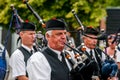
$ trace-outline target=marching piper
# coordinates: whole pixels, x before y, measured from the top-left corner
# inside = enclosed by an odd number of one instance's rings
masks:
[[[83,37],[82,37],[84,44],[85,49],[86,47],[86,51],[83,52],[86,54],[90,61],[86,67],[81,71],[82,77],[83,75],[84,80],[90,80],[95,79],[96,80],[100,80],[100,75],[101,63],[105,58],[104,52],[103,54],[102,52],[99,48],[95,47],[97,46],[97,41],[99,40],[96,39],[99,33],[97,30],[91,27],[86,27],[84,33]]]
[[[34,52],[33,45],[35,41],[35,32],[36,34],[35,29],[35,25],[31,22],[23,22],[20,28],[20,32],[19,34],[21,41],[21,46],[17,49],[16,49],[12,55],[11,55],[9,63],[10,67],[11,74],[10,75],[12,79],[9,80],[28,80],[28,76],[26,70],[27,61],[28,59],[32,54]]]
[[[65,58],[65,54],[62,52],[65,46],[66,40],[66,31],[67,33],[65,25],[60,19],[52,19],[54,20],[50,20],[46,22],[46,32],[45,36],[47,41],[47,47],[46,47],[41,51],[43,52],[38,52],[32,55],[28,61],[27,68],[28,73],[29,77],[29,80],[70,80],[70,70],[67,64],[68,62]]]

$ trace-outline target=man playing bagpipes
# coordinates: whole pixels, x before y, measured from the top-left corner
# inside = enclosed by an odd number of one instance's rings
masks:
[[[98,37],[97,37],[99,33],[98,31],[91,27],[86,27],[85,32],[84,30],[83,40],[85,49],[86,47],[86,50],[84,52],[87,56],[89,59],[90,60],[86,62],[85,60],[86,66],[87,67],[83,68],[83,70],[81,71],[82,77],[83,75],[84,80],[93,80],[91,79],[100,80],[107,80],[108,77],[114,77],[117,72],[117,64],[112,60],[104,53],[103,52],[103,51],[96,47],[98,39]],[[83,51],[81,49],[81,47],[84,47],[82,46],[78,48],[81,50],[79,51]],[[107,56],[107,60],[106,58]],[[107,73],[107,77],[106,75]]]

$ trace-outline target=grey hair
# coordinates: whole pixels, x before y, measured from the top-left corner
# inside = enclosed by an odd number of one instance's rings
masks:
[[[46,35],[47,35],[51,36],[52,34],[52,30],[50,30],[46,32],[45,35],[46,40],[48,40]]]
[[[46,34],[51,35],[52,35],[52,30],[50,30],[46,32]]]

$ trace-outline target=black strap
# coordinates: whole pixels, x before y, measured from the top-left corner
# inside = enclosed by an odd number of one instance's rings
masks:
[[[55,78],[57,78],[56,80],[71,80],[68,78],[70,78],[68,66],[66,66],[63,62],[58,59],[58,55],[53,51],[49,48],[47,47],[43,49],[42,48],[42,52],[44,56],[45,56],[47,60],[50,65],[52,71],[51,72],[51,77],[52,75],[51,80],[55,80]],[[62,79],[59,79],[60,77]],[[51,53],[52,53],[52,54],[51,55]],[[63,52],[63,54],[64,54],[64,53]],[[57,64],[57,65],[56,66],[56,64]],[[58,68],[59,68],[59,69],[58,70]],[[56,76],[56,75],[57,75],[58,76]],[[61,75],[62,75],[62,76],[61,77]],[[59,78],[58,78],[58,77],[59,77]]]
[[[93,52],[94,51],[90,50],[90,58],[93,59],[94,59]]]
[[[99,72],[99,76],[101,76],[101,72],[102,64],[102,53],[100,49],[94,49],[95,53],[95,57],[96,57],[99,69],[100,73]]]
[[[32,54],[24,48],[22,46],[18,48],[23,54],[24,56],[24,60],[26,65],[27,65],[27,61],[30,57]]]
[[[33,53],[31,53],[21,46],[22,47],[17,48],[20,50],[24,56],[25,65],[27,66],[27,61],[30,57],[32,54]],[[26,70],[26,75],[28,78],[28,74]]]
[[[94,48],[95,54],[95,56],[97,61],[99,65],[100,66],[101,66],[102,60],[102,52],[99,51],[101,50],[95,49]]]
[[[62,59],[62,63],[67,67],[65,68],[68,68],[67,64],[65,60],[65,56],[63,52],[61,52]]]

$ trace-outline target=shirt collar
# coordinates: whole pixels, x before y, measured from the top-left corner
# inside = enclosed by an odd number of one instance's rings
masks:
[[[58,59],[61,60],[61,54],[60,56],[61,52],[57,50],[55,50],[53,49],[48,46],[50,49],[58,55]]]
[[[32,49],[33,51],[33,48],[31,49],[25,45],[23,43],[21,46],[26,49],[26,50],[30,52]]]
[[[91,49],[89,48],[85,46],[87,52],[88,52],[89,54],[90,50],[92,50],[92,53],[94,49]]]
[[[57,54],[60,55],[61,52],[57,50],[53,49],[48,46],[49,48]]]

